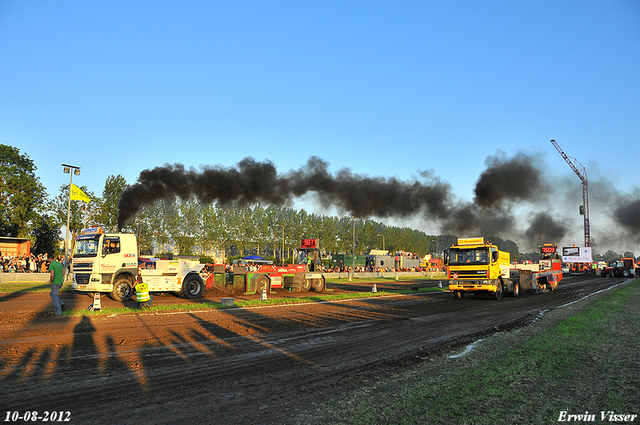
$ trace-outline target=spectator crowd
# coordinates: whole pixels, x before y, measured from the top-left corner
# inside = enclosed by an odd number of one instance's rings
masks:
[[[25,254],[18,255],[0,254],[0,273],[46,273],[48,269],[47,260],[47,253],[35,256],[33,253],[29,255]]]

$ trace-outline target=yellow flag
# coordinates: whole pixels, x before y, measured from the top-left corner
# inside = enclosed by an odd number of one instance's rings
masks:
[[[75,184],[71,183],[71,187],[70,198],[73,200],[79,200],[88,203],[90,202],[90,198],[77,186]]]

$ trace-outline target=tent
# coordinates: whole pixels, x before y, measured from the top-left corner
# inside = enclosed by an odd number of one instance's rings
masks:
[[[262,257],[256,255],[252,255],[250,256],[242,257],[241,260],[243,260],[248,264],[273,264],[273,262]]]

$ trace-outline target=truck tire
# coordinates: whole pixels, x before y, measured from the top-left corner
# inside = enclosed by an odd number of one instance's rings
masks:
[[[261,275],[257,277],[256,282],[256,290],[258,293],[262,293],[262,289],[264,288],[266,292],[270,290],[270,282],[268,277],[264,275]]]
[[[311,281],[305,277],[303,276],[301,279],[301,289],[303,292],[307,292],[310,290],[311,286]]]
[[[133,289],[132,284],[130,279],[124,276],[122,276],[117,278],[113,286],[113,289],[111,293],[111,298],[116,301],[121,301],[123,302],[128,300],[132,297]]]
[[[621,271],[621,276],[626,278],[630,277],[631,274],[629,269],[625,267]]]
[[[204,289],[204,283],[201,277],[198,274],[192,273],[185,277],[182,286],[180,293],[182,297],[190,299],[197,298],[201,297]]]
[[[600,274],[602,278],[603,277],[606,277],[606,271],[604,270],[602,270]]]
[[[316,278],[311,280],[311,285],[312,289],[316,292],[320,292],[324,290],[325,284],[324,278]]]
[[[519,297],[520,293],[520,287],[519,282],[514,282],[513,291],[511,292],[511,296],[514,297]]]
[[[455,299],[459,300],[462,299],[464,296],[464,292],[462,291],[453,291],[454,300]]]
[[[502,289],[502,285],[500,284],[499,283],[498,288],[492,295],[495,300],[500,300],[502,296],[503,291]]]

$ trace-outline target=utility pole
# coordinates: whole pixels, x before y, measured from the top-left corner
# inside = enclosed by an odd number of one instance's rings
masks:
[[[583,195],[583,205],[581,211],[584,217],[584,239],[585,247],[591,247],[590,238],[590,227],[589,210],[588,187],[588,182],[586,168],[577,159],[567,156],[557,142],[552,138],[551,142],[563,158],[569,165],[574,172],[580,179],[582,183]]]
[[[69,231],[70,221],[70,207],[71,195],[72,179],[73,175],[80,175],[80,167],[75,166],[66,164],[62,164],[63,168],[63,172],[70,175],[70,181],[68,195],[68,200],[67,221],[65,237],[65,244],[64,271],[65,281],[67,276],[68,264],[69,242],[69,237],[70,229]]]

